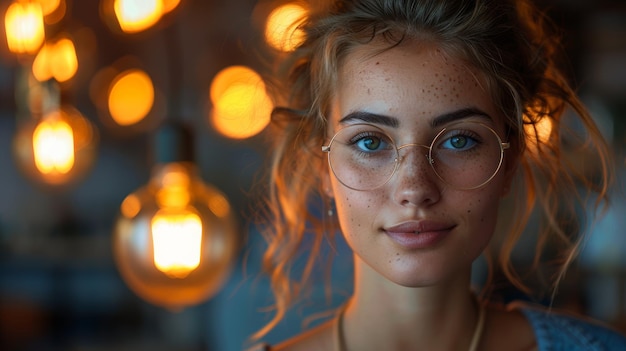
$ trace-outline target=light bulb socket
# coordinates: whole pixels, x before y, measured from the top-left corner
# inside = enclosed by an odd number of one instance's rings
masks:
[[[190,128],[185,124],[178,122],[170,122],[168,121],[159,127],[154,139],[154,151],[155,163],[160,164],[178,162],[194,162],[194,146],[193,134]]]

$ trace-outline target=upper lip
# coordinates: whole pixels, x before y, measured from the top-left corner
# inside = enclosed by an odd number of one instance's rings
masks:
[[[408,221],[404,222],[388,227],[383,227],[384,231],[392,233],[398,233],[433,232],[437,231],[450,230],[456,226],[453,224],[445,223],[436,221],[426,220],[419,221]]]

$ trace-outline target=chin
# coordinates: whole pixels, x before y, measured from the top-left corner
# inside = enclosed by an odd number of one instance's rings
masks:
[[[469,277],[471,270],[471,261],[466,264],[458,265],[452,265],[434,264],[432,261],[427,264],[421,264],[414,262],[407,262],[407,259],[398,258],[396,262],[391,262],[391,265],[377,271],[389,281],[403,287],[412,288],[419,288],[435,286],[462,278]]]

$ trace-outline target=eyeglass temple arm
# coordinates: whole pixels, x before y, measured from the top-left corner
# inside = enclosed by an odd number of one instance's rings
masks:
[[[330,150],[330,145],[326,145],[328,146],[324,146],[320,147],[322,148],[322,152],[329,152]]]
[[[510,147],[510,142],[502,142],[501,145],[503,149],[509,149]]]

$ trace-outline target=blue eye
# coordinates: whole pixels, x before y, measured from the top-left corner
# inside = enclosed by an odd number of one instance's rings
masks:
[[[393,148],[393,142],[387,137],[379,132],[373,131],[362,131],[349,139],[349,144],[354,146],[357,151],[365,153],[371,153],[394,149]]]
[[[470,149],[474,147],[478,144],[478,141],[474,138],[470,136],[461,134],[457,134],[450,137],[443,141],[441,145],[442,148],[462,151]]]
[[[372,136],[368,136],[360,139],[356,141],[356,145],[363,151],[374,151],[379,150],[384,143],[380,138]]]

